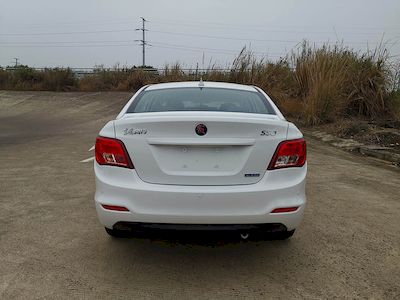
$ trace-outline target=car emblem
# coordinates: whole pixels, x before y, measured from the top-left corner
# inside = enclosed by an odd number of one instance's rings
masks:
[[[198,124],[195,129],[196,134],[200,136],[204,136],[207,132],[207,127],[203,124]]]

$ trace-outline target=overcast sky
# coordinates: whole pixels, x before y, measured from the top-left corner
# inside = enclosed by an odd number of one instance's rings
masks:
[[[248,45],[258,55],[276,59],[295,47],[301,40],[306,39],[317,45],[327,42],[343,41],[345,45],[360,50],[364,50],[375,47],[383,37],[394,59],[400,58],[400,0],[394,0],[260,0],[202,0],[196,1],[186,0],[141,0],[62,0],[0,0],[0,66],[12,65],[16,56],[22,64],[38,67],[52,66],[91,67],[101,64],[108,67],[118,63],[122,65],[141,65],[142,60],[141,47],[134,40],[141,39],[141,32],[134,29],[141,26],[141,15],[147,19],[147,40],[152,45],[146,48],[146,64],[161,67],[165,64],[179,62],[188,67],[195,67],[198,62],[201,68],[203,52],[206,66],[211,62],[223,66],[228,64],[244,45]]]

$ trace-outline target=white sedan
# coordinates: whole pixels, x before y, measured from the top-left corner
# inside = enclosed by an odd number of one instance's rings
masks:
[[[96,184],[95,203],[99,219],[111,236],[120,237],[144,228],[195,230],[236,230],[244,237],[253,230],[273,232],[273,236],[279,239],[289,238],[300,224],[306,203],[305,182],[307,169],[306,158],[306,144],[302,134],[295,125],[287,121],[267,94],[258,87],[226,83],[200,81],[156,84],[143,87],[129,101],[116,118],[105,125],[97,138],[95,148],[95,172]]]

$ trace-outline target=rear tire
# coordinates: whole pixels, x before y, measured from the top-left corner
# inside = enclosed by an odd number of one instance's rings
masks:
[[[105,231],[111,236],[114,238],[126,238],[130,236],[130,231],[124,230],[112,229],[105,227]]]
[[[293,236],[294,232],[295,234],[295,229],[288,231],[282,231],[274,233],[273,238],[276,240],[284,240],[288,239]]]

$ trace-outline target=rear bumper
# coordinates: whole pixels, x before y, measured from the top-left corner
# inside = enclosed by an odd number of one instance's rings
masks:
[[[295,229],[300,224],[304,211],[306,201],[305,190],[306,165],[301,168],[296,168],[268,171],[259,183],[248,185],[224,186],[184,186],[151,184],[143,182],[133,170],[114,167],[100,166],[95,162],[96,188],[95,198],[96,208],[100,221],[105,227],[112,228],[116,223],[179,224],[222,224],[228,225],[239,224],[282,224],[289,230]],[[276,208],[299,206],[298,210],[294,212],[274,214],[270,212]],[[104,209],[100,204],[116,205],[128,208],[129,212],[112,211]]]

